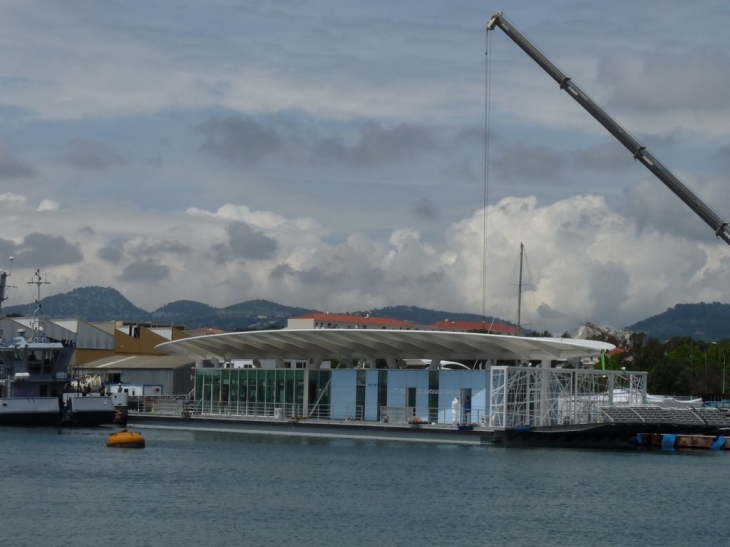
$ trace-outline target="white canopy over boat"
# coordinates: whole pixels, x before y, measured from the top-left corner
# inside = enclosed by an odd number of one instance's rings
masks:
[[[535,361],[559,360],[580,357],[599,357],[601,353],[614,349],[614,345],[599,341],[553,338],[522,337],[477,333],[410,330],[320,329],[285,329],[279,330],[215,334],[170,341],[158,345],[157,349],[166,353],[204,359],[216,358],[225,361],[238,358],[278,359],[299,358],[326,359],[337,356],[345,356],[354,359],[403,359],[474,360],[481,359]]]

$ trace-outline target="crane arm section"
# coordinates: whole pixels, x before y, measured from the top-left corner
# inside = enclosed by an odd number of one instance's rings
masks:
[[[727,222],[721,218],[690,189],[684,184],[665,166],[596,103],[507,20],[501,11],[491,17],[486,27],[488,32],[498,27],[559,84],[560,88],[564,90],[631,152],[635,159],[639,161],[648,169],[713,229],[717,236],[730,245],[730,230]]]

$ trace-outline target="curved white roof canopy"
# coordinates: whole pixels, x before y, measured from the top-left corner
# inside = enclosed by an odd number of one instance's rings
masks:
[[[245,358],[265,359],[269,358],[292,359],[318,358],[385,359],[437,358],[448,360],[470,359],[525,360],[555,360],[582,357],[599,356],[602,351],[609,351],[615,347],[611,344],[597,341],[551,338],[536,338],[459,332],[347,329],[285,329],[270,331],[257,331],[209,335],[166,342],[155,347],[159,350],[172,355],[182,355],[195,358],[227,360]]]

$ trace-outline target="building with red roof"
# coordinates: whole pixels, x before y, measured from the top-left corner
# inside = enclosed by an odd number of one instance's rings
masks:
[[[426,327],[430,330],[457,332],[486,332],[491,334],[495,334],[515,336],[519,335],[519,329],[515,326],[511,326],[498,323],[486,322],[472,322],[443,320],[445,321],[434,323]]]

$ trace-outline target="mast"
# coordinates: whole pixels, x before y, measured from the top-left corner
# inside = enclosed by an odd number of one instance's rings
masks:
[[[2,304],[8,297],[6,296],[7,278],[9,274],[3,270],[0,270],[0,315],[1,317]]]
[[[0,317],[2,317],[2,305],[4,301],[8,299],[6,292],[9,287],[7,284],[7,279],[10,275],[10,273],[4,270],[0,270]],[[9,257],[11,265],[12,270],[12,265],[13,257]]]
[[[7,279],[10,275],[10,272],[4,270],[0,270],[0,320],[2,320],[2,306],[4,301],[8,299],[7,294],[7,289],[13,286],[7,285]],[[4,333],[3,326],[0,322],[0,344],[4,343]],[[12,271],[12,266],[13,256],[9,257]]]
[[[43,331],[40,323],[42,314],[41,301],[41,285],[50,284],[50,282],[43,280],[38,268],[31,280],[27,282],[29,285],[34,284],[37,288],[36,308],[33,313],[33,332]]]

